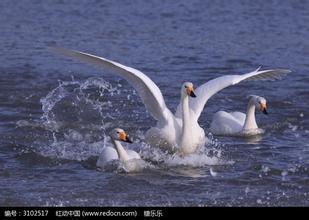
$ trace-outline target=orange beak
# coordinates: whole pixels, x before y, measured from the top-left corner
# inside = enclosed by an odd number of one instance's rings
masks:
[[[196,96],[193,91],[193,86],[188,86],[186,89],[188,95],[195,98]]]
[[[128,137],[128,135],[124,132],[120,132],[119,135],[119,140],[130,143],[132,143],[132,142]]]
[[[268,114],[266,110],[267,108],[266,104],[261,103],[259,107],[259,110],[265,114]]]
[[[124,132],[120,132],[119,134],[119,138],[121,141],[125,141],[126,139],[126,133]]]

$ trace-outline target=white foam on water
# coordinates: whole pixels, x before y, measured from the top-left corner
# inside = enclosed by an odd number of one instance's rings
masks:
[[[135,173],[144,171],[146,169],[155,169],[155,166],[141,159],[134,159],[124,162],[122,162],[118,160],[113,160],[101,165],[97,167],[98,170],[107,172],[124,173]]]
[[[214,140],[210,137],[209,142],[198,151],[189,155],[183,156],[176,153],[174,154],[170,154],[167,152],[163,152],[160,148],[150,146],[145,144],[141,153],[142,157],[143,157],[150,161],[169,167],[181,166],[198,167],[202,167],[212,165],[230,165],[235,162],[231,160],[226,160],[222,155],[222,151],[220,147],[218,142]]]
[[[262,165],[262,169],[261,167],[262,172],[264,172],[266,174],[271,170],[268,166]]]

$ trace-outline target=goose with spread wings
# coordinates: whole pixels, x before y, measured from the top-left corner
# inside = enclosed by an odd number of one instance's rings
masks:
[[[203,130],[198,123],[198,119],[206,104],[209,98],[226,87],[237,84],[243,81],[250,80],[277,80],[287,75],[290,71],[286,69],[282,69],[260,70],[260,68],[254,71],[240,75],[227,75],[216,78],[205,83],[193,90],[193,84],[189,82],[185,82],[181,88],[181,101],[174,115],[166,106],[165,101],[159,88],[150,78],[140,71],[131,67],[97,56],[91,54],[78,51],[61,48],[53,48],[53,50],[65,56],[77,59],[83,62],[91,64],[115,74],[125,79],[135,88],[147,110],[157,122],[156,126],[149,129],[146,134],[146,141],[152,145],[156,145],[171,152],[176,152],[184,156],[196,152],[197,149],[205,143],[207,139]]]

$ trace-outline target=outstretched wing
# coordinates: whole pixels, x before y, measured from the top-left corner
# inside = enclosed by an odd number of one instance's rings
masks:
[[[61,48],[51,48],[55,51],[68,57],[71,57],[87,63],[96,65],[97,67],[102,68],[111,72],[123,78],[129,82],[136,90],[141,98],[147,110],[154,118],[160,122],[167,122],[170,117],[174,116],[166,106],[164,99],[160,90],[154,82],[142,72],[138,70],[107,59],[90,54],[78,51]]]
[[[189,104],[194,118],[198,120],[199,117],[204,108],[205,104],[207,103],[208,99],[218,92],[227,87],[233,85],[237,84],[243,81],[256,80],[268,80],[272,81],[281,79],[292,71],[284,69],[280,69],[266,70],[260,71],[260,67],[256,70],[245,74],[239,75],[228,75],[216,78],[198,87],[195,91],[196,97],[195,99],[191,99]],[[178,108],[176,114],[177,117],[181,112],[181,108]]]

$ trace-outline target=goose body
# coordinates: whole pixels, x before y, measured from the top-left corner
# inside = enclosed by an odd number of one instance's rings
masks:
[[[114,160],[118,160],[124,163],[134,159],[141,159],[139,154],[136,152],[132,150],[126,150],[121,144],[121,142],[125,142],[132,143],[131,141],[123,130],[119,128],[115,128],[111,133],[110,136],[112,140],[114,147],[105,147],[102,152],[97,161],[97,167],[103,167],[108,163]]]
[[[233,112],[219,111],[214,114],[210,127],[210,131],[216,135],[231,136],[250,136],[264,133],[263,129],[258,128],[255,117],[255,109],[257,108],[265,114],[267,114],[266,107],[266,100],[262,97],[253,95],[255,96],[250,96],[250,99],[247,108],[246,114],[239,112]]]

